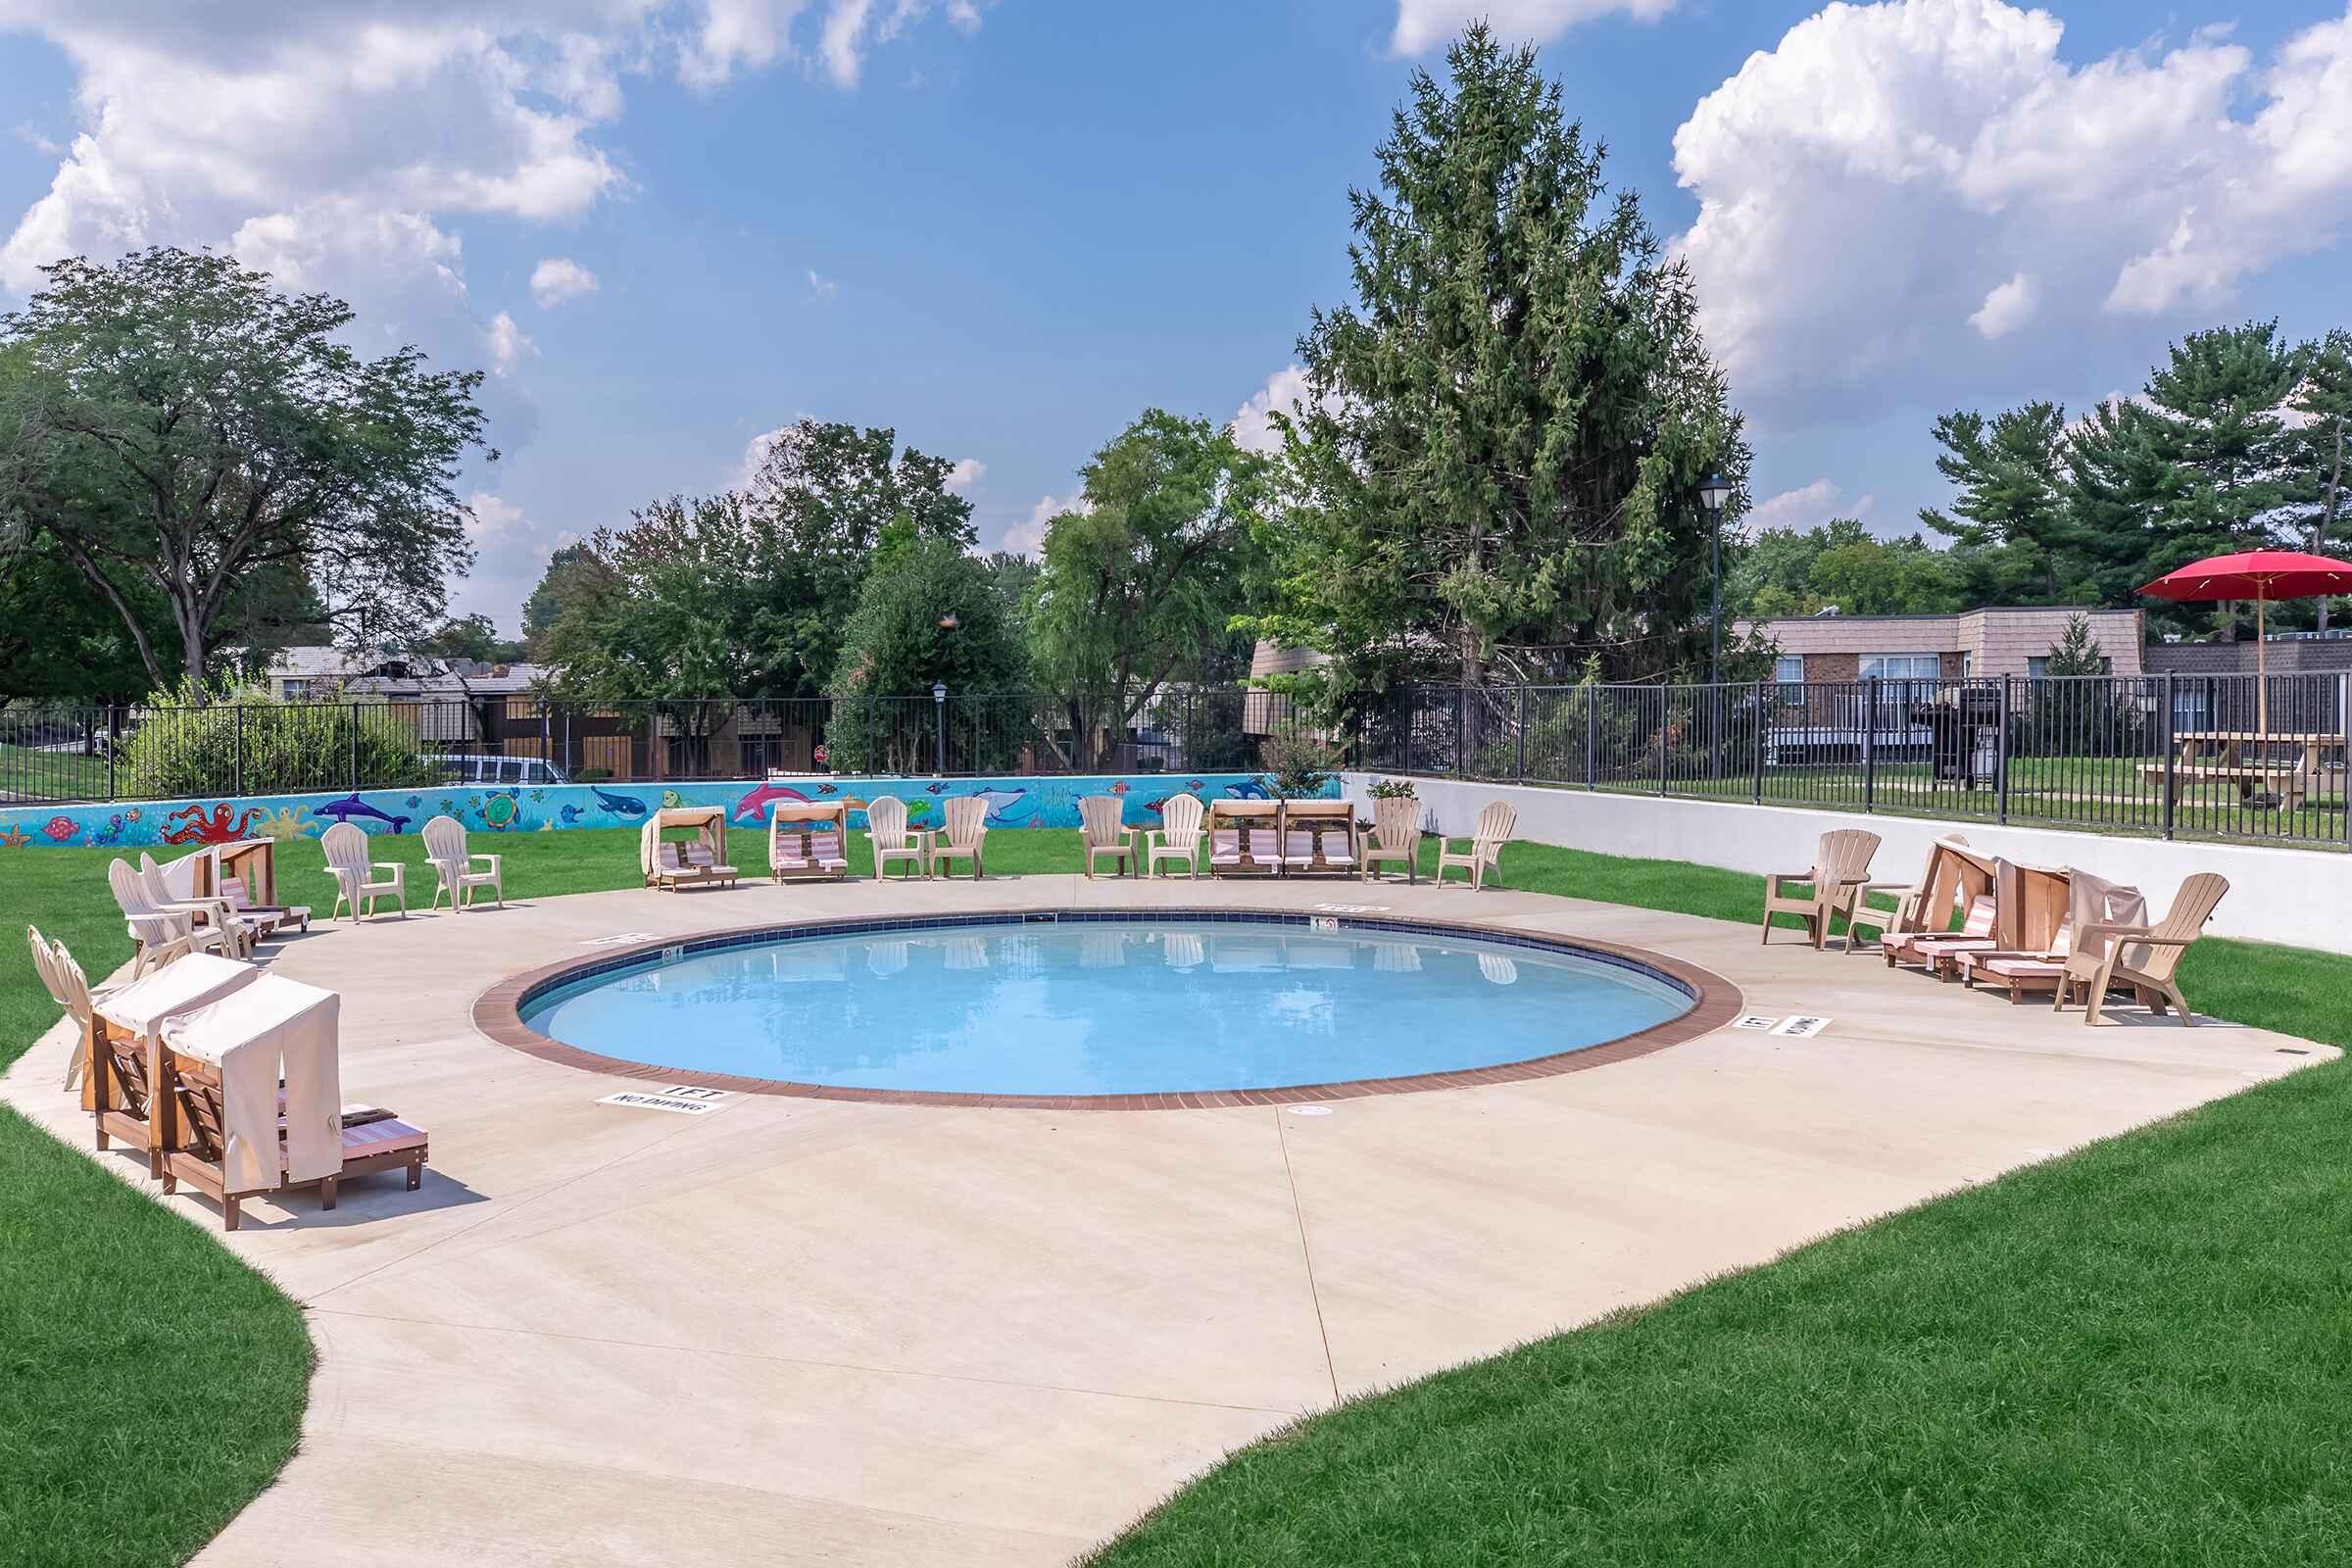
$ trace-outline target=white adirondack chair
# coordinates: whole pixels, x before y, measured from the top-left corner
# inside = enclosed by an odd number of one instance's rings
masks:
[[[503,908],[502,857],[497,854],[469,854],[466,828],[456,818],[440,814],[425,822],[421,831],[429,863],[437,874],[438,882],[428,911],[436,910],[443,895],[450,896],[454,912],[462,912],[485,887],[492,891],[495,903]]]
[[[895,797],[882,796],[874,799],[865,808],[876,877],[883,877],[889,864],[902,861],[928,877],[930,868],[925,846],[910,834],[906,801]]]
[[[1443,840],[1435,880],[1443,885],[1448,867],[1467,872],[1469,887],[1475,890],[1483,888],[1483,879],[1490,871],[1498,872],[1499,851],[1515,831],[1516,813],[1508,802],[1498,800],[1489,804],[1482,812],[1467,848],[1459,851],[1453,848],[1454,840]]]
[[[1360,853],[1363,878],[1376,881],[1380,864],[1403,863],[1409,884],[1417,881],[1417,863],[1421,835],[1422,804],[1416,797],[1383,797],[1375,803],[1373,828]]]
[[[1134,873],[1134,847],[1125,824],[1123,801],[1115,796],[1086,796],[1079,801],[1082,823],[1082,842],[1086,858],[1085,873],[1089,879],[1095,878],[1098,860],[1109,858],[1117,869],[1127,874]]]
[[[1167,799],[1161,806],[1161,827],[1148,831],[1147,840],[1147,875],[1159,875],[1162,862],[1182,865],[1188,877],[1197,876],[1204,808],[1200,800],[1190,795],[1181,794]]]
[[[109,863],[110,887],[134,944],[133,978],[194,951],[220,951],[230,956],[227,932],[220,926],[196,926],[193,912],[161,908],[149,898],[135,870],[120,858]]]
[[[405,867],[399,862],[372,862],[368,858],[367,834],[353,823],[339,822],[327,828],[320,840],[327,863],[324,871],[336,882],[337,896],[330,921],[348,901],[355,923],[361,919],[364,900],[368,918],[372,918],[376,902],[387,895],[396,899],[403,919],[406,915]]]
[[[970,860],[974,881],[983,878],[983,845],[987,830],[988,801],[978,797],[960,797],[948,800],[943,808],[945,827],[942,841],[935,843],[932,850],[933,864],[942,877],[947,874],[944,862],[957,858]]]
[[[178,898],[167,886],[162,866],[142,851],[135,875],[150,903],[161,909],[190,913],[200,927],[218,927],[225,933],[223,952],[232,956],[252,957],[258,939],[273,929],[274,920],[238,915],[230,900],[219,895],[200,898]]]

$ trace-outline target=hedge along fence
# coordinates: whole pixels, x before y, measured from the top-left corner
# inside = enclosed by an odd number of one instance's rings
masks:
[[[254,796],[305,793],[366,780],[372,788],[407,789],[434,783],[439,772],[423,752],[415,726],[381,704],[282,705],[257,694],[244,694],[209,707],[159,709],[122,743],[118,763],[124,797],[163,800],[221,795]]]

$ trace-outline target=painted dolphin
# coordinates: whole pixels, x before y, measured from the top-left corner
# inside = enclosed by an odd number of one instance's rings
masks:
[[[745,822],[758,822],[765,819],[768,806],[775,801],[807,802],[808,798],[797,789],[770,783],[762,785],[746,795],[736,803],[730,814],[732,819]]]
[[[569,827],[577,823],[582,815],[582,808],[576,805],[566,804],[561,808],[561,820],[564,826]]]
[[[356,794],[313,808],[314,816],[334,818],[339,823],[349,823],[355,816],[386,823],[388,830],[395,835],[402,833],[411,817],[404,815],[391,815],[368,804]]]
[[[1240,783],[1226,786],[1226,795],[1230,798],[1242,800],[1271,800],[1270,793],[1261,777],[1251,777]]]
[[[600,806],[608,812],[625,817],[643,817],[647,810],[645,803],[638,798],[609,793],[591,785],[588,787]]]

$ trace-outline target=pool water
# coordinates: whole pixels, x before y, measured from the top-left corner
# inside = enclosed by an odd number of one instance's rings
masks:
[[[780,939],[697,950],[561,984],[524,1002],[522,1021],[551,1039],[604,1055],[677,1069],[844,1087],[976,1094],[1100,1095],[1274,1088],[1493,1066],[1607,1043],[1681,1015],[1694,1004],[1685,989],[1628,963],[1558,949],[1373,928],[1327,931],[1271,921],[1013,920]]]

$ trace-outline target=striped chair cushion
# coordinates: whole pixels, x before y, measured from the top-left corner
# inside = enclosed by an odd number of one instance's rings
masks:
[[[427,1133],[397,1118],[376,1121],[344,1128],[341,1134],[342,1148],[345,1158],[424,1150],[427,1146]]]
[[[1234,829],[1216,829],[1208,833],[1211,864],[1242,864],[1241,833]]]
[[[817,833],[809,836],[806,855],[802,850],[802,841],[799,835],[787,832],[778,842],[773,864],[781,868],[802,867],[834,870],[846,868],[847,863],[841,837],[836,833]]]
[[[1975,965],[1979,970],[2007,979],[2055,978],[2066,972],[2063,959],[2019,958],[1985,958]]]

